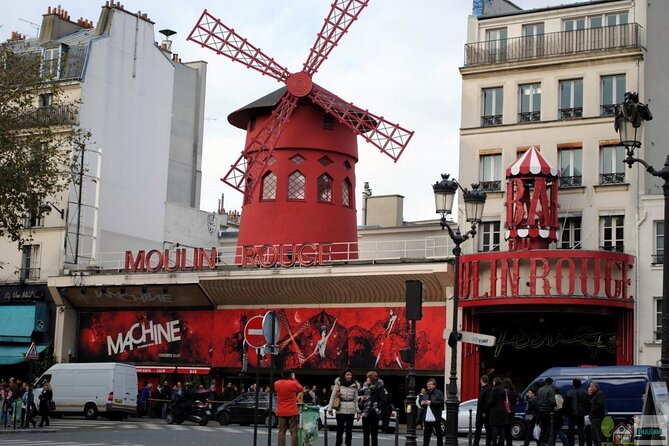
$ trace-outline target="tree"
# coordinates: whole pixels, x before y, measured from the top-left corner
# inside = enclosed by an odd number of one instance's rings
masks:
[[[19,249],[32,238],[32,232],[25,227],[30,218],[42,218],[52,209],[45,205],[45,200],[55,197],[66,189],[78,171],[78,161],[90,137],[90,133],[76,126],[78,103],[68,98],[62,84],[48,75],[54,72],[54,67],[43,63],[40,52],[17,51],[10,41],[0,46],[0,237],[6,237],[18,244]]]

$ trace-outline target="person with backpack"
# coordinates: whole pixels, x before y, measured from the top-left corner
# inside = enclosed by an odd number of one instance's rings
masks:
[[[441,427],[441,416],[444,406],[444,395],[437,387],[436,379],[431,378],[427,382],[427,391],[424,397],[421,401],[421,405],[424,409],[423,414],[423,446],[429,446],[433,430],[437,440],[437,446],[443,446],[443,433]]]
[[[507,405],[511,405],[508,399],[508,394],[505,390],[502,379],[496,376],[493,380],[493,387],[490,396],[488,407],[491,431],[491,446],[504,446],[505,442],[505,438],[504,434],[506,425],[510,424],[509,414],[507,411]]]
[[[579,440],[579,446],[585,446],[585,426],[584,419],[589,410],[589,400],[586,391],[581,388],[582,383],[580,379],[576,378],[572,380],[572,388],[567,392],[564,404],[565,414],[568,419],[568,425],[567,438],[569,446],[575,446],[575,438],[574,429],[576,426]]]

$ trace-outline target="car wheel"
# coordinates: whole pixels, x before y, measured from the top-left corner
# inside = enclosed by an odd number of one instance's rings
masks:
[[[526,426],[523,420],[518,419],[514,419],[514,420],[511,426],[511,432],[513,440],[524,440],[526,435]]]
[[[96,405],[92,403],[88,403],[84,408],[84,415],[87,420],[95,420],[98,416],[98,411]]]
[[[445,433],[447,430],[446,425],[446,421],[443,419],[440,420],[441,428],[442,433]]]
[[[265,416],[265,426],[268,427],[277,427],[278,425],[278,418],[272,413],[270,413]]]
[[[206,426],[208,424],[208,420],[205,416],[198,424],[201,426]]]
[[[230,424],[230,414],[226,412],[221,412],[219,416],[218,415],[218,420],[219,424],[224,426]]]

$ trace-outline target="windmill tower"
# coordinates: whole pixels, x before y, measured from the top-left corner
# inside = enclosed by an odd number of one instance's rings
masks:
[[[301,71],[292,73],[205,10],[187,39],[286,84],[281,88],[230,114],[228,119],[231,124],[247,131],[245,149],[221,181],[244,194],[244,204],[238,240],[237,256],[254,246],[277,246],[282,248],[273,254],[284,266],[294,260],[293,255],[304,244],[328,245],[330,259],[357,258],[356,247],[355,165],[358,159],[357,136],[361,136],[396,162],[414,133],[377,115],[355,106],[313,82],[314,75],[370,0],[335,0]]]

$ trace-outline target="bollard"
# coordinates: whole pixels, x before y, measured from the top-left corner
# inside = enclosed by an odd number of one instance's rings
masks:
[[[394,435],[395,441],[394,445],[397,446],[399,446],[399,422],[398,417],[396,414],[395,422],[395,426]]]
[[[328,416],[328,410],[326,409],[323,411],[324,415],[324,421],[323,425],[324,435],[324,446],[328,446],[328,422],[327,424]]]
[[[551,411],[550,416],[550,421],[549,442],[549,446],[555,446],[555,427],[554,425],[555,421],[554,417],[555,413],[554,411]]]
[[[472,446],[473,441],[472,436],[472,419],[473,409],[469,409],[469,417],[468,436],[468,446]]]

